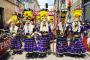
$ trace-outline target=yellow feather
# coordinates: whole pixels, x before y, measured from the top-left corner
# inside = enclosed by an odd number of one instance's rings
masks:
[[[29,19],[29,16],[31,20],[33,16],[33,12],[31,11],[24,11],[24,17],[27,18],[28,17]]]
[[[75,10],[74,12],[73,10],[73,15],[76,16],[82,16],[83,11],[81,10]]]

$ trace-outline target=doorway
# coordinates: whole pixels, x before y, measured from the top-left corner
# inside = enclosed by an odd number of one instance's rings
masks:
[[[3,20],[4,12],[4,8],[0,7],[0,29],[3,29],[4,27]]]

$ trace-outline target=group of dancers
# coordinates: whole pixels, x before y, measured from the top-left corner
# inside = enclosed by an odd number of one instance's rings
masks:
[[[46,16],[44,16],[46,15],[42,16],[42,20],[41,22],[37,22],[35,25],[32,20],[26,20],[24,25],[23,23],[22,29],[21,27],[16,25],[15,22],[11,22],[10,27],[10,29],[9,29],[12,36],[11,51],[12,49],[14,54],[17,53],[21,53],[22,51],[27,52],[26,56],[29,57],[46,57],[48,54],[49,53],[51,52],[51,48],[55,48],[53,47],[50,47],[50,44],[53,43],[54,40],[56,40],[56,49],[54,50],[56,50],[55,54],[56,52],[56,56],[61,56],[65,55],[74,56],[85,56],[86,52],[86,49],[84,45],[83,44],[82,39],[83,41],[82,34],[83,36],[82,27],[80,20],[78,19],[73,20],[73,22],[71,23],[67,22],[63,19],[59,21],[56,27],[55,27],[53,23],[48,22],[48,20]],[[56,30],[56,34],[53,33],[53,29],[56,28],[57,28]]]
[[[75,20],[71,23],[63,23],[62,21],[58,23],[60,24],[58,24],[59,28],[57,32],[58,34],[56,40],[57,38],[57,44],[56,48],[58,49],[56,49],[57,53],[56,51],[57,55],[61,56],[66,55],[72,56],[75,57],[73,56],[77,57],[81,57],[79,56],[84,57],[86,54],[86,48],[83,43],[83,38],[84,34],[83,34],[85,30],[83,29],[85,28],[81,28],[84,26],[80,24],[82,23],[78,20]]]

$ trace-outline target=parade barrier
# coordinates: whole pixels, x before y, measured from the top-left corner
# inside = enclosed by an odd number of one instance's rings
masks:
[[[2,55],[7,52],[10,48],[11,44],[11,39],[9,38],[5,38],[1,41],[0,42],[0,55]]]

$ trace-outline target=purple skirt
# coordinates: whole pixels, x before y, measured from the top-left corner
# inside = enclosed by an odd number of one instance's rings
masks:
[[[11,49],[21,49],[22,45],[22,44],[19,37],[17,37],[17,36],[13,38],[11,42]]]
[[[25,44],[24,47],[24,51],[29,52],[34,52],[35,51],[37,47],[36,48],[36,43],[34,38],[24,38],[24,40],[23,40]]]
[[[71,43],[70,47],[69,45],[68,51],[72,54],[84,54],[86,52],[86,48],[84,46],[82,42],[82,38],[75,38]]]
[[[37,49],[38,47],[38,52],[47,52],[49,48],[47,47],[50,46],[49,43],[49,37],[47,36],[42,36],[40,37],[39,38],[38,45]]]
[[[59,37],[57,38],[56,51],[57,54],[62,54],[67,52],[68,45],[67,42],[67,38],[65,37]]]

